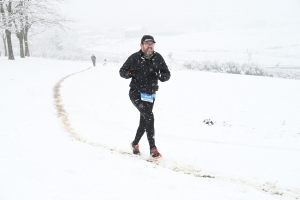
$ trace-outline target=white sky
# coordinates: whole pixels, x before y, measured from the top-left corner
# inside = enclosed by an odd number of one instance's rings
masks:
[[[293,23],[300,22],[300,15],[298,11],[300,10],[300,0],[183,0],[154,0],[150,1],[140,0],[112,0],[108,1],[100,0],[69,0],[70,3],[63,10],[71,16],[75,18],[83,24],[88,24],[94,26],[119,27],[144,26],[152,30],[173,30],[182,31],[182,29],[197,30],[207,26],[222,25],[233,25],[235,26],[243,24],[253,25],[253,24],[266,26],[267,25]]]

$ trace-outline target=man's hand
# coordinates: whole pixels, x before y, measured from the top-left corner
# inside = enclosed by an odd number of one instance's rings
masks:
[[[151,72],[150,76],[155,79],[158,80],[158,73],[153,71],[154,72]]]
[[[166,74],[161,73],[160,75],[159,73],[158,79],[162,82],[167,81],[169,78],[170,77]]]
[[[134,67],[132,68],[128,71],[128,76],[131,77],[135,77],[136,73],[136,68]]]

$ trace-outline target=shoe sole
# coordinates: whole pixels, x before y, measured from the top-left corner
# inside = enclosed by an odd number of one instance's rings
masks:
[[[134,153],[133,151],[133,154],[136,155],[140,155],[140,151],[139,153]],[[135,150],[130,143],[131,150],[132,149],[134,151]]]
[[[162,156],[160,153],[160,155],[156,157],[152,157],[150,154],[150,156],[152,159],[157,160],[163,157]]]

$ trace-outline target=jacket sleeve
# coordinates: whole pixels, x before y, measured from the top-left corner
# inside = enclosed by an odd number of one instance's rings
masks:
[[[129,70],[134,67],[135,60],[133,55],[131,55],[126,61],[120,69],[119,72],[120,76],[126,79],[132,78],[128,75]]]
[[[166,64],[162,56],[161,57],[160,72],[160,76],[159,80],[162,82],[168,81],[170,79],[171,75],[167,65]]]

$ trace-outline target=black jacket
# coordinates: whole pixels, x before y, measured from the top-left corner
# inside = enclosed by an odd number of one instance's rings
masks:
[[[119,71],[121,77],[126,78],[126,79],[131,78],[128,74],[129,70],[134,68],[136,69],[135,73],[135,77],[132,77],[129,87],[141,92],[148,94],[154,94],[158,89],[158,79],[163,82],[169,80],[171,75],[169,70],[162,56],[158,52],[153,52],[153,56],[149,59],[144,58],[144,53],[140,50],[129,57],[123,65]]]

